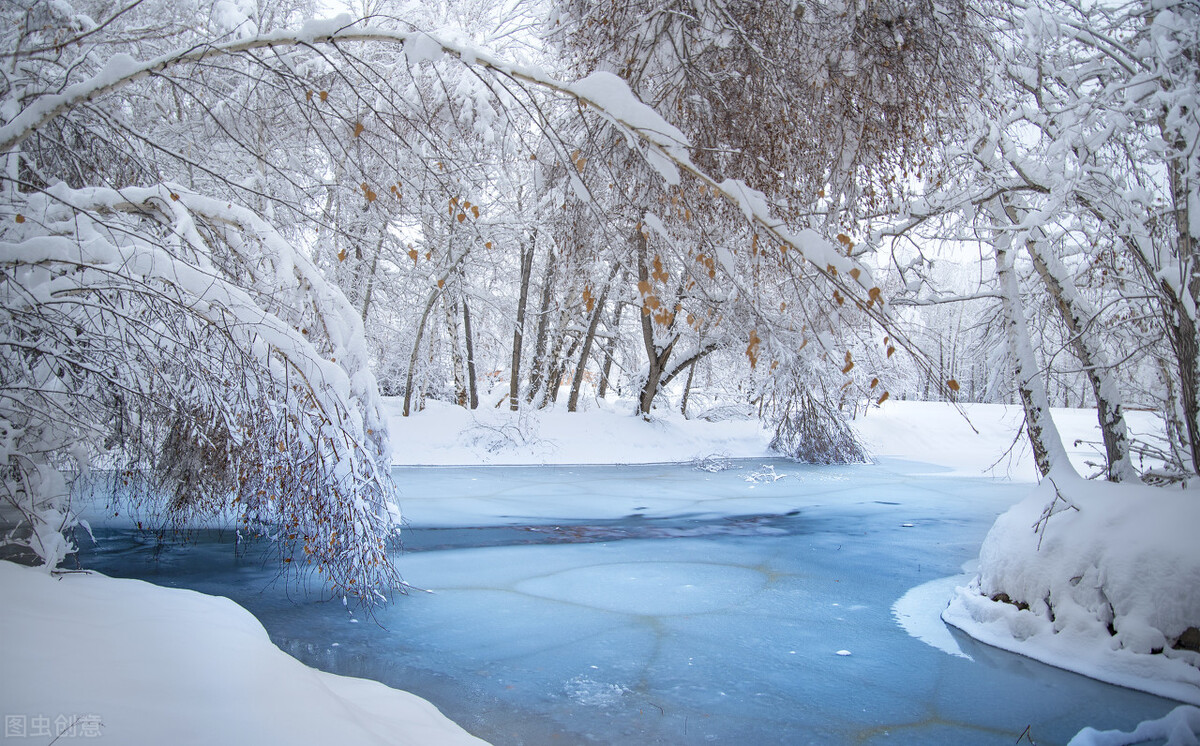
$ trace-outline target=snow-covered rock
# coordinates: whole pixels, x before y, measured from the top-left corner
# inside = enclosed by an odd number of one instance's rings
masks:
[[[1099,679],[1200,705],[1200,655],[1194,641],[1200,618],[1200,489],[1158,488],[1081,480],[1072,476],[1054,476],[998,519],[981,547],[979,577],[966,588],[960,588],[942,618],[981,641]]]

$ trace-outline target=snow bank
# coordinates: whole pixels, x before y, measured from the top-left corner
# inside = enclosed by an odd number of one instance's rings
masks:
[[[979,577],[965,588],[959,588],[942,618],[981,641],[1098,679],[1194,704],[1200,704],[1200,653],[1180,647],[1193,647],[1200,623],[1200,489],[1163,489],[1056,477],[1045,482],[997,520],[981,547]],[[1053,502],[1055,513],[1046,521],[1042,515]]]
[[[425,409],[406,418],[401,416],[402,400],[384,398],[384,405],[388,420],[395,465],[447,465],[628,464],[689,461],[714,455],[729,458],[756,458],[770,455],[768,447],[771,434],[752,418],[715,422],[686,418],[675,412],[658,413],[648,422],[632,414],[634,404],[619,400],[576,413],[555,409],[514,412],[503,408],[482,408],[472,411],[443,402],[429,401]]]
[[[946,475],[975,477],[988,475],[1029,482],[1037,481],[1037,473],[1027,436],[1017,437],[1023,421],[1023,411],[1020,405],[984,404],[963,404],[966,418],[946,402],[888,401],[854,420],[853,426],[872,455],[898,458],[935,465]],[[1053,408],[1053,420],[1061,434],[1071,462],[1081,474],[1092,473],[1091,462],[1103,463],[1102,443],[1095,409]],[[1162,427],[1156,415],[1150,412],[1126,411],[1126,420],[1132,434],[1161,433]]]
[[[570,413],[563,408],[514,412],[505,408],[483,407],[474,411],[431,400],[423,411],[402,418],[402,399],[384,398],[395,465],[448,465],[625,464],[690,461],[716,454],[729,458],[760,458],[775,455],[768,449],[772,433],[751,417],[714,422],[685,418],[676,412],[658,410],[650,423],[633,414],[635,403],[624,400],[601,401],[585,411]],[[1022,407],[993,404],[965,404],[966,418],[946,402],[889,401],[880,407],[873,406],[851,423],[873,457],[899,458],[933,465],[928,473],[949,476],[993,476],[1034,483],[1038,477],[1026,437],[1016,438],[1023,419]],[[1103,460],[1095,409],[1053,409],[1055,421],[1063,435],[1072,463],[1083,473],[1090,473],[1089,461]],[[1133,433],[1162,432],[1157,418],[1149,412],[1128,412],[1127,416]],[[1016,440],[1012,454],[1005,454]]]
[[[5,671],[0,680],[0,700],[4,706],[6,736],[45,736],[42,744],[61,734],[65,738],[101,736],[107,742],[126,744],[312,744],[481,744],[423,699],[372,681],[327,674],[308,667],[274,647],[258,620],[228,599],[93,574],[72,574],[60,577],[0,560],[0,582],[5,602],[0,607],[0,655]]]
[[[1165,746],[1194,746],[1200,742],[1195,735],[1200,732],[1200,709],[1185,705],[1176,708],[1163,718],[1142,722],[1131,732],[1127,733],[1120,731],[1098,731],[1089,727],[1082,730],[1069,742],[1068,746],[1124,746],[1152,741],[1166,740]]]

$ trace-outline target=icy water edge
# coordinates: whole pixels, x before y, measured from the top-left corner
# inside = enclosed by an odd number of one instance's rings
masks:
[[[1029,488],[997,481],[921,475],[929,469],[901,462],[851,467],[802,467],[782,460],[717,463],[710,472],[687,465],[548,467],[397,468],[408,527],[399,564],[407,582],[422,589],[368,616],[323,598],[318,585],[284,581],[258,551],[237,551],[231,531],[201,532],[193,544],[164,546],[126,529],[97,529],[98,544],[82,553],[83,564],[104,573],[228,596],[254,612],[280,647],[310,665],[335,673],[372,678],[425,697],[474,734],[497,744],[884,743],[1014,744],[1025,730],[1039,744],[1064,743],[1083,726],[1129,729],[1174,707],[1172,701],[1108,685],[982,645],[942,626],[933,607],[923,625],[955,641],[962,655],[951,655],[908,634],[893,617],[892,605],[914,586],[963,572],[995,517]]]

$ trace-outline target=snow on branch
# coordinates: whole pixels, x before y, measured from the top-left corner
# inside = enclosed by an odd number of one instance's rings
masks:
[[[399,582],[387,558],[387,543],[399,526],[384,420],[373,375],[369,372],[361,320],[342,294],[325,281],[312,263],[252,212],[171,187],[72,190],[63,184],[18,198],[16,218],[0,227],[0,367],[6,386],[0,394],[0,461],[8,472],[1,497],[24,518],[5,543],[25,545],[53,568],[73,547],[47,538],[75,525],[68,483],[50,476],[65,466],[84,473],[91,464],[114,470],[124,485],[165,501],[162,517],[168,523],[234,510],[243,528],[276,539],[285,564],[313,564],[335,591],[373,601]]]
[[[357,25],[348,15],[329,20],[309,21],[297,31],[280,31],[221,43],[195,46],[139,63],[126,55],[113,56],[99,75],[68,87],[60,93],[39,98],[0,129],[0,153],[10,152],[41,126],[75,106],[181,64],[199,62],[211,57],[278,47],[332,45],[359,42],[378,42],[402,45],[410,62],[421,62],[449,54],[469,66],[484,69],[519,82],[566,95],[591,108],[627,135],[631,142],[640,141],[646,146],[643,155],[668,184],[677,184],[683,170],[739,208],[745,217],[777,242],[796,251],[849,300],[854,301],[908,349],[917,350],[882,310],[882,299],[868,268],[842,253],[821,235],[809,229],[794,234],[772,215],[766,196],[739,180],[717,180],[692,163],[687,137],[649,106],[639,100],[622,79],[609,73],[597,72],[573,82],[560,80],[535,67],[506,62],[469,45],[443,40],[422,31],[405,32]]]

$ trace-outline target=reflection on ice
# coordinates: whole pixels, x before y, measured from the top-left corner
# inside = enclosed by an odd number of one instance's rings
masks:
[[[1083,726],[1126,729],[1171,709],[1165,700],[1095,682],[975,643],[938,627],[937,580],[961,572],[996,515],[1022,495],[1024,488],[985,481],[947,478],[919,481],[888,465],[811,470],[781,461],[770,465],[787,479],[747,482],[744,477],[767,471],[757,461],[712,473],[684,466],[407,470],[398,472],[411,525],[400,565],[407,582],[434,592],[415,594],[377,612],[376,623],[353,624],[341,605],[308,600],[273,579],[272,567],[215,542],[164,552],[161,566],[124,534],[110,532],[86,562],[99,569],[231,596],[257,614],[280,646],[308,663],[339,673],[368,676],[428,698],[468,730],[498,744],[579,743],[1014,743],[1028,725],[1037,743],[1063,743]]]

